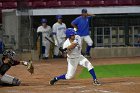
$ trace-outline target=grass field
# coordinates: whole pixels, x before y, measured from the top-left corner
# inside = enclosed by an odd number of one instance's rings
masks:
[[[119,77],[139,77],[140,75],[140,64],[119,64],[115,65],[105,65],[95,66],[95,71],[98,78],[104,78]],[[84,68],[78,77],[79,78],[90,78],[91,76],[86,68]]]

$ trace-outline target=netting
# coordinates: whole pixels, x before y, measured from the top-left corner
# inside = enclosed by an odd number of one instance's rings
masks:
[[[32,24],[32,20],[31,15],[32,17],[32,12],[30,8],[27,4],[27,1],[25,0],[18,0],[18,4],[17,2],[18,7],[17,10],[18,10],[19,18],[19,41],[20,41],[19,45],[19,49],[22,51],[26,51],[27,49],[27,51],[32,49],[33,47],[33,39]]]

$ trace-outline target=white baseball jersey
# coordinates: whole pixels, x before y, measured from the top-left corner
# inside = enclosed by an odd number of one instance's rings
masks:
[[[81,55],[81,39],[79,35],[75,35],[75,40],[76,40],[78,44],[74,49],[70,50],[68,50],[67,55],[68,58],[74,58],[82,56]],[[63,45],[63,49],[66,48],[71,45],[71,41],[70,43],[69,37],[64,43]]]
[[[47,41],[45,38],[45,36],[48,36],[49,37],[51,33],[51,27],[49,26],[48,25],[45,29],[43,26],[39,26],[37,29],[37,32],[42,32],[42,41]]]
[[[65,23],[59,24],[61,23],[56,22],[53,26],[53,32],[57,33],[56,34],[56,38],[57,37],[59,43],[63,42],[64,38],[65,40],[66,34],[65,36],[66,27]]]
[[[45,46],[45,51],[43,51],[44,53],[43,52],[43,57],[49,57],[50,43],[45,37],[48,36],[49,37],[51,33],[51,27],[49,26],[48,25],[45,29],[43,26],[39,26],[37,30],[37,32],[42,32],[42,46]]]

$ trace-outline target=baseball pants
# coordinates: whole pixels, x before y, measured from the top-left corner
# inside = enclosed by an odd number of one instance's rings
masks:
[[[86,36],[81,36],[81,44],[83,43],[83,39],[88,45],[88,46],[92,46],[93,44],[93,42],[90,36],[88,35]]]
[[[67,58],[68,66],[67,70],[66,79],[70,79],[73,78],[74,75],[76,71],[78,64],[88,69],[89,72],[93,67],[91,63],[86,59],[88,58],[85,58],[82,54],[80,57],[74,58]]]
[[[50,44],[51,43],[47,40],[45,41],[44,42],[43,40],[42,45],[44,49],[42,49],[43,58],[44,57],[49,57]]]

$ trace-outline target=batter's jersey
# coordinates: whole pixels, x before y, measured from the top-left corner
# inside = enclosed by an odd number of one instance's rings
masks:
[[[44,38],[47,36],[49,37],[51,33],[51,27],[49,26],[48,25],[45,29],[43,26],[39,26],[37,29],[37,33],[40,32],[42,32],[42,41],[48,41]]]
[[[72,24],[76,25],[78,27],[77,34],[81,36],[85,36],[89,35],[89,20],[93,17],[90,16],[86,17],[80,16],[78,17],[72,21]]]
[[[53,26],[53,32],[56,33],[57,39],[61,42],[62,37],[63,39],[67,36],[65,34],[66,28],[66,27],[65,23],[59,24],[61,23],[56,22]]]
[[[73,49],[67,51],[67,57],[70,58],[75,58],[80,57],[81,53],[81,39],[79,35],[75,35],[75,40],[77,41],[78,45]],[[63,47],[63,49],[66,48],[71,45],[71,43],[69,39],[69,38],[64,42]]]

